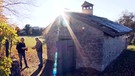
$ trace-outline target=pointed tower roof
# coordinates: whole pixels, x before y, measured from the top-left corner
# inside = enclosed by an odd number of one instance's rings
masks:
[[[82,7],[87,7],[92,6],[94,5],[86,1],[82,4]]]

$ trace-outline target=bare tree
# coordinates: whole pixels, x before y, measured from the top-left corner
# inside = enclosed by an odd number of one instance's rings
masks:
[[[119,18],[117,22],[131,28],[134,29],[135,25],[134,22],[135,24],[135,14],[132,12],[124,11],[126,12],[123,12],[121,17]]]
[[[126,26],[133,29],[133,30],[134,31],[129,34],[128,35],[129,39],[128,37],[128,42],[131,43],[131,42],[134,38],[135,34],[134,36],[135,32],[135,14],[132,12],[125,11],[121,14],[123,15],[117,20],[118,23]]]
[[[27,14],[30,12],[27,12],[31,10],[31,6],[32,7],[37,5],[34,5],[36,0],[0,0],[0,9],[2,9],[0,12],[0,14],[8,15],[7,18],[11,16],[21,17],[19,16],[24,17],[24,16],[27,17],[29,16]],[[3,12],[5,13],[2,13]]]

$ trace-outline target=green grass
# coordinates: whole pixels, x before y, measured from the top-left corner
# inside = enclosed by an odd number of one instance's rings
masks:
[[[128,50],[135,51],[135,45],[129,45],[127,48]]]

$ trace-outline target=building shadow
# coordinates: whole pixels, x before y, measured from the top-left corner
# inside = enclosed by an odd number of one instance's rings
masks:
[[[101,74],[101,76],[135,76],[135,51],[128,50],[124,50],[114,61],[109,64]]]
[[[40,76],[52,76],[52,74],[53,66],[54,62],[50,60],[46,60],[46,63],[44,68],[43,69],[42,74],[41,72]]]
[[[38,69],[34,72],[30,75],[32,76],[37,76],[40,72],[42,68],[43,67],[38,67]]]

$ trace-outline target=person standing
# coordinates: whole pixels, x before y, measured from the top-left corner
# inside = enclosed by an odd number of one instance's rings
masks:
[[[9,43],[8,39],[6,39],[5,44],[6,56],[7,58],[9,55]]]
[[[32,46],[32,49],[36,49],[38,57],[40,62],[39,67],[42,67],[43,66],[43,62],[42,53],[43,52],[42,47],[42,42],[38,39],[40,38],[35,38],[36,42],[36,44],[33,48]]]
[[[16,48],[18,51],[18,53],[20,61],[20,68],[22,68],[22,56],[24,58],[25,68],[29,68],[27,62],[26,58],[25,51],[28,50],[28,49],[25,44],[24,39],[25,38],[21,38],[21,42],[18,42]]]

